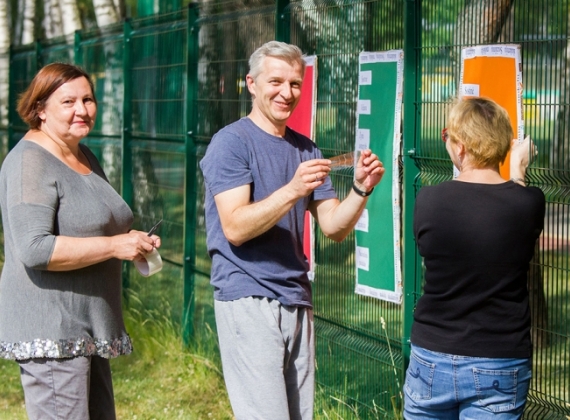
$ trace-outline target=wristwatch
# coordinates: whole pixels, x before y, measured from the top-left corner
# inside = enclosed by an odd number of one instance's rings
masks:
[[[363,191],[358,188],[354,182],[352,188],[358,195],[359,195],[363,197],[367,197],[373,192],[374,188],[373,188],[369,191]]]

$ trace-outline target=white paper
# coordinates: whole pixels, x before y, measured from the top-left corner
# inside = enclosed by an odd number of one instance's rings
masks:
[[[369,100],[359,100],[358,103],[358,113],[362,115],[370,115],[371,113],[371,101]]]
[[[355,226],[355,230],[363,231],[364,232],[368,232],[369,222],[369,220],[368,209],[365,208]]]
[[[480,97],[480,86],[476,84],[464,84],[462,87],[462,96]]]
[[[368,70],[369,71],[361,71],[359,75],[359,85],[371,85],[372,83],[372,71]]]
[[[356,266],[357,268],[362,270],[369,271],[369,248],[356,246]]]
[[[366,150],[370,148],[370,130],[368,129],[357,129],[356,136],[356,150],[360,151],[362,150]]]

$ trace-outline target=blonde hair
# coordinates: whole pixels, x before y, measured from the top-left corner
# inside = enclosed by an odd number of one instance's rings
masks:
[[[448,131],[449,141],[462,143],[472,158],[472,162],[478,167],[496,166],[504,161],[510,148],[513,137],[513,131],[508,113],[505,109],[489,98],[456,99],[449,112],[448,119]]]

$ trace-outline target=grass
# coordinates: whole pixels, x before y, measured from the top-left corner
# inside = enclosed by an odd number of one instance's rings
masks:
[[[167,303],[161,308],[147,310],[136,294],[129,294],[129,307],[124,310],[126,327],[133,340],[134,353],[111,360],[117,419],[160,420],[182,419],[187,420],[213,419],[218,420],[231,420],[233,417],[222,376],[215,332],[207,327],[201,329],[201,336],[191,348],[184,349],[179,331],[179,327],[168,318],[170,311]],[[20,381],[18,367],[15,362],[0,359],[0,420],[27,420]],[[360,418],[357,408],[332,391],[318,386],[315,404],[315,420],[356,420]],[[385,418],[380,412],[377,418]]]
[[[233,418],[222,377],[214,332],[203,334],[201,342],[186,350],[183,347],[178,327],[162,314],[169,310],[144,310],[141,302],[132,294],[129,299],[129,307],[125,311],[125,323],[134,343],[134,352],[128,356],[122,356],[111,361],[113,376],[116,409],[118,419],[160,420],[181,419],[209,419],[224,420]],[[0,420],[12,420],[27,419],[25,411],[17,364],[11,361],[0,360],[0,369],[2,380],[0,384]]]
[[[215,335],[208,328],[199,342],[188,349],[184,350],[179,332],[179,327],[163,314],[170,314],[168,307],[151,311],[142,309],[143,305],[136,296],[131,295],[126,316],[127,329],[133,338],[135,350],[131,356],[114,359],[112,365],[115,388],[117,415],[119,419],[233,419],[222,376]]]

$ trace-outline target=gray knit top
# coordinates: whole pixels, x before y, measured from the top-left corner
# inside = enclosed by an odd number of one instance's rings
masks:
[[[23,360],[31,358],[61,358],[96,355],[107,358],[130,353],[132,349],[131,341],[125,330],[121,308],[121,260],[112,259],[80,269],[68,271],[47,271],[57,235],[76,237],[111,236],[128,232],[133,220],[133,214],[125,202],[109,183],[97,159],[85,145],[79,145],[91,164],[92,172],[86,175],[79,174],[42,147],[30,141],[20,141],[4,160],[0,173],[0,201],[4,234],[5,261],[0,280],[0,358]]]

